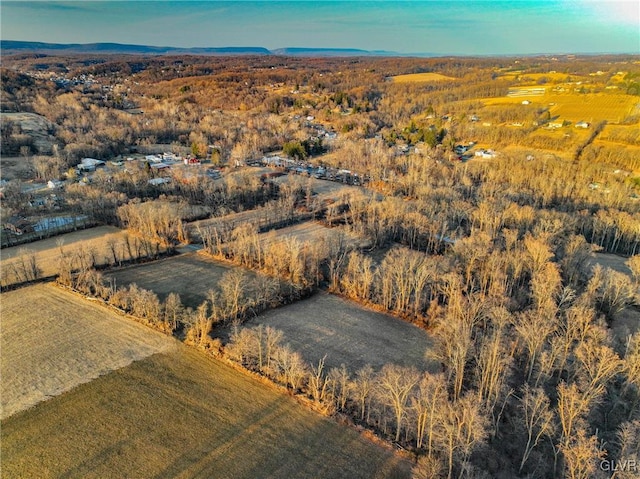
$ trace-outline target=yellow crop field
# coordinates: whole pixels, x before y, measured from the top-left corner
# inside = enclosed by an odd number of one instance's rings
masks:
[[[620,94],[579,94],[570,93],[566,94],[553,94],[545,95],[544,99],[549,103],[553,103],[550,110],[552,116],[558,116],[563,120],[568,120],[574,122],[583,120],[589,122],[596,122],[604,120],[611,123],[618,123],[624,120],[628,116],[635,113],[640,113],[640,98],[635,96]]]
[[[519,97],[507,97],[487,98],[481,100],[485,106],[513,105],[520,104],[527,99],[531,104],[526,107],[531,108],[531,105],[535,106],[539,106],[545,103],[544,96],[532,96],[530,97],[522,96]]]
[[[549,81],[559,82],[560,81],[566,81],[567,78],[570,77],[574,80],[581,77],[578,76],[559,72],[550,72],[548,73],[522,73],[518,75],[518,76],[522,82],[530,81],[534,81],[536,82],[541,79],[546,79]]]
[[[400,75],[392,77],[393,83],[415,83],[426,82],[449,81],[453,81],[457,80],[456,78],[447,76],[441,74],[430,72],[425,73],[421,73]]]
[[[588,93],[584,94],[574,93],[559,93],[547,91],[544,95],[527,95],[494,98],[489,98],[482,100],[485,106],[515,105],[520,104],[524,101],[529,101],[530,105],[522,105],[523,108],[541,107],[548,108],[551,115],[555,121],[567,120],[572,123],[583,121],[595,123],[605,120],[609,123],[617,124],[621,122],[630,115],[640,114],[640,97],[617,93]]]
[[[566,81],[569,77],[573,82],[583,77],[577,75],[559,72],[537,73],[529,73],[521,71],[513,71],[499,75],[500,79],[507,80],[517,80],[522,82],[522,86],[531,85],[537,85],[537,82],[541,79],[545,79],[549,82],[557,83]],[[500,73],[499,71],[495,73]]]

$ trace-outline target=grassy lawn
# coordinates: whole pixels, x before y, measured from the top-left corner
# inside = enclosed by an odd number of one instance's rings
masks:
[[[362,438],[358,433],[308,410],[291,398],[195,351],[181,345],[173,352],[157,354],[75,388],[69,392],[2,421],[2,470],[4,478],[158,478],[162,477],[255,479],[260,478],[409,478],[409,464],[389,451]]]

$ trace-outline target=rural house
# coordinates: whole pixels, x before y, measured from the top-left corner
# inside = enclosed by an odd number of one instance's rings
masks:
[[[96,168],[101,167],[105,165],[104,161],[91,158],[83,158],[80,163],[77,167],[78,170],[82,172],[91,172],[96,170]]]
[[[33,226],[26,218],[19,216],[12,216],[3,224],[3,228],[17,235],[20,235],[33,232],[34,230]]]

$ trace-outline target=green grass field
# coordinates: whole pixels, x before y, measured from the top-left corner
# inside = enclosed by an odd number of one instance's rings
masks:
[[[2,478],[163,478],[167,477],[256,479],[261,478],[409,478],[410,464],[393,453],[361,437],[357,432],[310,411],[290,397],[196,351],[180,346],[175,352],[158,354],[108,374],[1,422]]]

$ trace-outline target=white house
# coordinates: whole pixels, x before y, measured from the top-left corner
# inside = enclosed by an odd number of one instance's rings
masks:
[[[591,125],[587,122],[585,121],[581,121],[575,124],[576,129],[577,128],[588,129],[590,126]]]
[[[49,180],[47,183],[47,187],[50,189],[55,189],[60,188],[62,187],[64,183],[62,181],[58,180]]]

